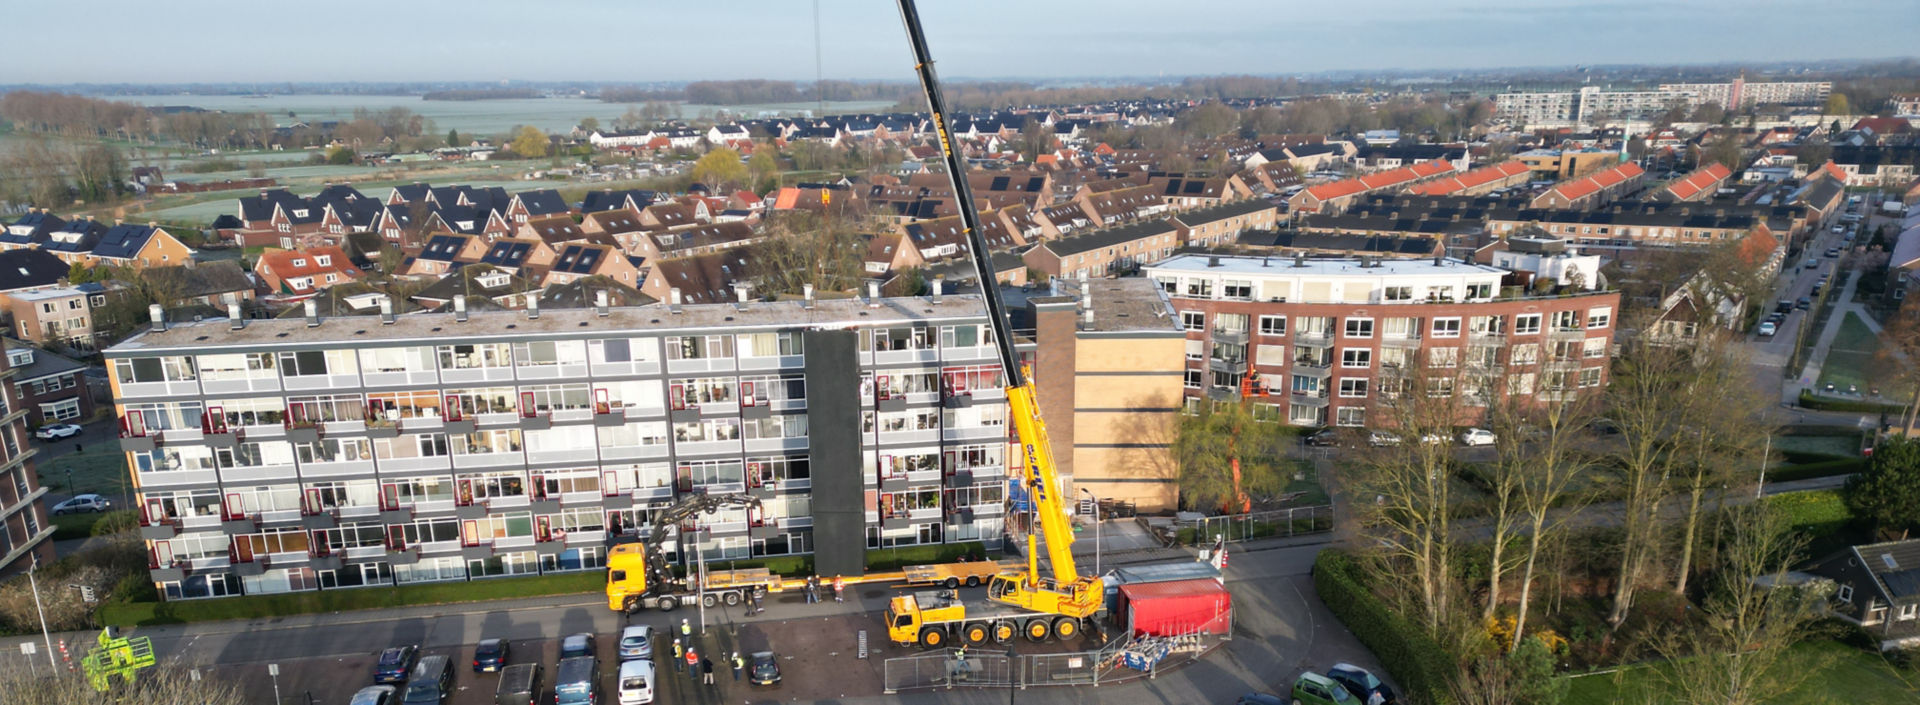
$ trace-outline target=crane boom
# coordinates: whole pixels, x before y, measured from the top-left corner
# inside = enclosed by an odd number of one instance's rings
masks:
[[[1051,591],[1071,593],[1074,606],[1069,611],[1086,610],[1087,587],[1098,588],[1097,580],[1080,577],[1070,550],[1074,539],[1057,476],[1045,425],[1041,418],[1033,387],[1019,361],[987,243],[979,223],[965,169],[965,162],[953,143],[945,104],[914,0],[897,0],[915,60],[915,68],[929,106],[936,135],[954,194],[968,245],[968,253],[981,288],[1005,376],[1009,408],[1024,455],[1022,482],[1032,500],[1045,540],[1053,578]],[[1033,592],[1041,587],[1034,531],[1028,533],[1026,586],[1020,595],[995,598],[1029,607],[1057,610],[1055,599],[1035,599]]]

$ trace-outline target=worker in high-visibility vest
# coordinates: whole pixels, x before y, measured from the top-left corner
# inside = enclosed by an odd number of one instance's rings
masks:
[[[844,577],[836,575],[833,581],[832,586],[836,602],[839,603],[844,603],[844,597],[845,581]]]

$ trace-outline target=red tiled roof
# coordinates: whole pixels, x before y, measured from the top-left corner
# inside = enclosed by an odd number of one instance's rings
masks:
[[[1697,196],[1706,189],[1715,187],[1719,183],[1731,176],[1730,170],[1722,164],[1716,162],[1689,174],[1685,177],[1670,184],[1667,189],[1676,200],[1688,200]]]
[[[1409,192],[1418,195],[1443,195],[1473,188],[1526,173],[1529,169],[1525,163],[1517,161],[1508,161],[1502,163],[1419,184],[1411,188]]]
[[[1322,201],[1368,192],[1391,188],[1454,171],[1453,165],[1448,162],[1435,160],[1371,174],[1356,178],[1338,181],[1309,188],[1306,192],[1315,198]]]
[[[1830,160],[1821,167],[1821,171],[1843,184],[1848,181],[1848,176],[1845,171],[1836,165],[1833,161]]]
[[[1569,201],[1581,199],[1644,174],[1644,170],[1635,163],[1627,163],[1595,173],[1583,178],[1562,184],[1554,188],[1554,192]]]

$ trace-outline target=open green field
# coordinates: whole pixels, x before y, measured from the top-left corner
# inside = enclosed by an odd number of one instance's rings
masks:
[[[36,460],[36,464],[42,485],[52,490],[66,494],[93,492],[116,500],[120,499],[122,488],[131,485],[126,465],[126,456],[120,449],[116,440],[89,446],[80,454],[68,454],[53,458]],[[68,486],[69,471],[71,471],[72,487]]]
[[[150,105],[186,105],[228,112],[265,112],[282,125],[297,120],[313,122],[353,120],[356,109],[377,112],[398,106],[433,120],[438,131],[456,129],[465,134],[501,134],[518,125],[532,125],[550,132],[569,130],[586,117],[594,117],[607,126],[635,105],[603,102],[588,98],[536,98],[469,101],[427,101],[417,96],[381,95],[182,95],[101,96],[107,99]],[[750,117],[812,113],[820,106],[814,102],[730,106],[666,103],[678,110],[679,117],[690,119],[724,110],[732,114]],[[880,111],[892,106],[892,101],[848,101],[826,103],[827,114]]]
[[[1770,701],[1779,705],[1797,705],[1803,703],[1844,703],[1848,705],[1910,705],[1920,701],[1920,672],[1899,672],[1878,655],[1830,641],[1804,643],[1795,647],[1786,670],[1790,672],[1813,669],[1812,675],[1797,688],[1781,694]],[[1672,702],[1658,693],[1658,665],[1625,669],[1614,673],[1573,678],[1564,705],[1613,705],[1617,703],[1657,703]]]
[[[1823,365],[1818,383],[1822,391],[1831,383],[1837,393],[1845,393],[1851,386],[1864,395],[1877,387],[1883,397],[1898,399],[1905,398],[1904,394],[1893,388],[1889,381],[1894,378],[1891,362],[1876,359],[1881,347],[1879,339],[1854,312],[1849,312],[1843,320]]]

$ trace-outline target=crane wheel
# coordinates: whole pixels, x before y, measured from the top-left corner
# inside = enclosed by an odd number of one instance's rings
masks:
[[[702,597],[701,600],[703,606],[709,608],[713,608],[717,606],[719,602],[718,596],[711,594],[707,594]]]
[[[980,580],[978,576],[969,576],[964,583],[968,587],[978,587],[980,584]]]
[[[972,645],[979,645],[985,643],[990,636],[988,626],[984,624],[972,624],[965,627],[963,634],[967,644]]]
[[[1073,617],[1063,617],[1054,618],[1052,625],[1052,632],[1054,637],[1062,641],[1066,641],[1078,636],[1080,625]]]
[[[947,589],[954,589],[960,586],[959,578],[949,577],[943,581],[942,586]]]
[[[919,636],[919,643],[924,648],[940,648],[945,646],[947,641],[947,635],[942,628],[929,626],[922,629]]]
[[[729,606],[737,606],[741,601],[741,594],[736,591],[731,591],[724,594],[724,603]]]
[[[655,603],[656,608],[662,612],[670,612],[676,608],[679,604],[679,600],[673,596],[669,595],[659,597]]]
[[[1007,644],[1017,636],[1018,630],[1016,626],[1012,621],[1002,620],[993,624],[992,637],[995,644]]]
[[[1025,633],[1028,640],[1034,643],[1040,643],[1045,642],[1050,633],[1050,626],[1048,620],[1041,618],[1037,618],[1028,621],[1025,625]]]

